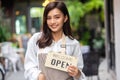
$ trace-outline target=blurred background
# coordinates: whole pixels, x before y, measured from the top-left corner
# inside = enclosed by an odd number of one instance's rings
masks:
[[[120,77],[118,76],[120,68],[119,67],[119,59],[120,53],[119,55],[120,48],[119,44],[120,39],[119,35],[120,33],[119,28],[120,22],[119,17],[120,19],[120,9],[119,11],[120,4],[119,6],[120,1],[118,0],[66,0],[8,0],[0,0],[0,80],[25,80],[24,77],[24,67],[23,69],[24,63],[24,59],[27,46],[27,43],[30,37],[35,33],[40,31],[42,26],[42,19],[44,8],[49,2],[54,1],[62,1],[66,3],[71,19],[71,25],[74,37],[80,42],[82,52],[85,66],[84,65],[83,71],[86,75],[88,80],[89,80],[89,78],[92,80],[120,80]],[[19,77],[15,79],[16,75],[17,76]]]

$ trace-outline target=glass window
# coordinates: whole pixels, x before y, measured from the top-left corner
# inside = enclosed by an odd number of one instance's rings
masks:
[[[32,30],[34,30],[34,32],[32,33],[40,31],[41,24],[42,20],[43,12],[43,8],[41,7],[32,7],[30,10],[30,14],[32,26]]]
[[[15,28],[16,34],[23,34],[27,32],[26,25],[26,16],[24,15],[18,15],[20,16],[16,16],[15,24]]]

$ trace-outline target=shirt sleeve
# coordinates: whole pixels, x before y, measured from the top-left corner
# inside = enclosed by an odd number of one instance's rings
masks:
[[[74,80],[86,80],[86,78],[83,72],[82,71],[84,65],[83,61],[82,52],[81,51],[79,42],[78,41],[75,45],[74,50],[74,54],[73,55],[77,57],[78,57],[78,64],[77,65],[81,73],[81,75],[79,79],[75,79],[74,77]]]
[[[33,35],[29,41],[27,45],[26,55],[25,56],[25,61],[24,66],[25,70],[24,75],[27,80],[38,80],[38,76],[41,71],[41,70],[38,69],[38,63],[37,56],[36,43],[35,36]]]

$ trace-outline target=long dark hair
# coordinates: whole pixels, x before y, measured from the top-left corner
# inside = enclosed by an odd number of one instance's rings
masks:
[[[66,5],[62,2],[50,2],[45,8],[43,16],[43,21],[42,36],[40,38],[37,42],[37,43],[40,49],[41,48],[45,48],[46,46],[50,46],[52,42],[53,37],[52,36],[51,31],[48,26],[47,23],[47,16],[50,10],[54,9],[55,8],[59,9],[64,15],[65,16],[69,17],[68,18],[66,22],[65,22],[63,26],[63,30],[64,34],[70,38],[71,39],[73,39],[71,31],[70,23],[70,19],[68,11]]]

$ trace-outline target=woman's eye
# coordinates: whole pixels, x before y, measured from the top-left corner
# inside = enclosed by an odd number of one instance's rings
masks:
[[[54,18],[59,19],[61,17],[56,17]]]
[[[47,16],[47,20],[50,20],[52,18],[48,17]]]

